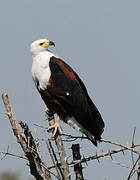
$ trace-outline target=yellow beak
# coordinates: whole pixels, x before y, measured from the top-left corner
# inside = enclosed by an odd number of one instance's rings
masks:
[[[40,45],[45,48],[45,47],[49,47],[50,43],[50,41],[46,41],[42,44]]]
[[[51,41],[46,41],[42,44],[40,45],[45,48],[46,47],[52,46],[52,44],[55,48],[55,43]]]

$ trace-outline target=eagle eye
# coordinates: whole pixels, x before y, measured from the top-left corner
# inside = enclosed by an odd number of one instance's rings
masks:
[[[40,43],[40,47],[41,46],[45,43],[43,42],[44,43]]]

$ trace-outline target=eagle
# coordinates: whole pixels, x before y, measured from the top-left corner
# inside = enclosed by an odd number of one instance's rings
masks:
[[[97,147],[97,141],[101,141],[101,135],[104,130],[104,122],[99,111],[89,96],[86,88],[84,84],[75,71],[66,63],[48,49],[49,46],[55,46],[54,42],[47,39],[41,39],[35,41],[31,43],[30,47],[30,51],[32,56],[32,77],[36,87],[47,107],[49,111],[53,114],[57,113],[57,118],[55,124],[52,126],[48,127],[48,130],[53,129],[55,133],[53,135],[54,137],[57,131],[62,135],[62,130],[60,126],[60,119],[71,126],[75,129],[81,132],[86,135],[89,140]]]

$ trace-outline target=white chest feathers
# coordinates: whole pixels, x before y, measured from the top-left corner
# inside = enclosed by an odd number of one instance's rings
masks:
[[[51,52],[45,51],[47,52],[41,52],[37,55],[33,57],[32,70],[32,77],[34,81],[36,86],[38,85],[36,84],[38,84],[40,89],[45,90],[47,87],[49,79],[50,79],[51,73],[49,65],[50,58],[53,56],[54,56]]]

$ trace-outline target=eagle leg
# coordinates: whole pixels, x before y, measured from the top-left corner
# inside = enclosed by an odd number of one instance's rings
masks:
[[[45,112],[45,114],[48,120],[50,120],[54,118],[54,113],[51,111],[46,107]]]
[[[60,116],[58,115],[54,125],[49,126],[47,130],[49,131],[50,130],[54,129],[54,131],[52,136],[53,138],[56,134],[57,130],[58,130],[60,135],[62,135],[63,132],[61,127],[60,124]]]

